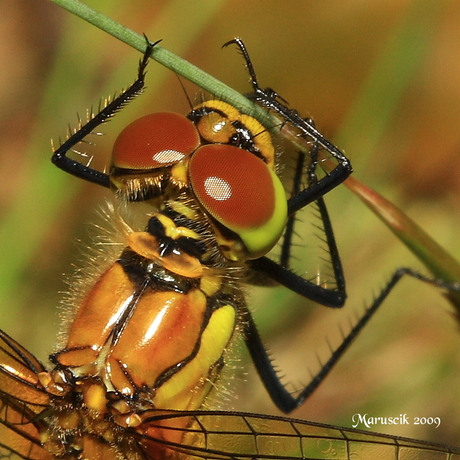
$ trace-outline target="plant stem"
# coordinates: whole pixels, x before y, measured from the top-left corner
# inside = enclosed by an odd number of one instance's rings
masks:
[[[273,119],[268,112],[236,91],[197,67],[160,46],[154,46],[151,57],[157,62],[185,78],[211,94],[235,107],[241,112],[252,116],[262,123],[266,128],[274,125]],[[50,0],[58,5],[137,50],[144,53],[146,45],[144,36],[133,31],[101,13],[76,0]]]

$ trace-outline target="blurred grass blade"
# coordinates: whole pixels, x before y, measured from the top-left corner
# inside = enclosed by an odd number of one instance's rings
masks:
[[[435,278],[450,283],[458,283],[460,280],[460,264],[436,242],[419,226],[396,206],[383,197],[375,191],[360,182],[355,177],[351,177],[345,181],[345,185],[365,203],[412,252],[425,266]],[[460,292],[448,292],[446,295],[459,314],[460,312]]]
[[[418,0],[409,3],[407,13],[398,21],[385,42],[366,79],[363,83],[340,128],[333,138],[338,145],[346,145],[348,151],[353,153],[353,157],[360,158],[362,168],[366,168],[366,163],[375,152],[395,114],[401,101],[403,95],[416,76],[429,51],[433,36],[439,25],[439,21],[449,2],[442,1]]]

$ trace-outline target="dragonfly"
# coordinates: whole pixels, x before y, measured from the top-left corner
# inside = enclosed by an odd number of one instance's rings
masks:
[[[255,99],[281,115],[311,146],[309,157],[299,154],[297,171],[307,171],[307,187],[301,188],[297,179],[289,201],[275,169],[275,149],[269,132],[255,120],[222,101],[210,100],[195,106],[187,116],[169,113],[150,114],[133,122],[121,132],[114,144],[109,175],[67,156],[75,147],[143,90],[146,64],[155,45],[148,42],[135,82],[82,125],[54,152],[53,162],[64,171],[114,191],[120,206],[108,206],[107,217],[126,243],[115,261],[105,261],[89,289],[71,300],[75,310],[64,347],[50,356],[50,366],[44,365],[6,333],[0,332],[0,458],[46,459],[237,458],[381,458],[456,458],[460,450],[428,443],[285,418],[201,409],[223,366],[225,352],[237,326],[241,330],[257,370],[273,402],[286,413],[303,403],[332,367],[391,290],[391,283],[360,319],[315,378],[295,397],[282,384],[264,347],[241,290],[242,281],[252,282],[255,273],[265,282],[277,282],[299,294],[332,307],[342,306],[346,298],[344,277],[323,195],[346,179],[352,170],[348,159],[316,130],[312,123],[286,107],[275,92],[260,90],[252,70]],[[295,211],[316,202],[332,261],[333,289],[297,275],[287,268]],[[338,166],[323,178],[316,175],[320,149],[326,149]],[[278,264],[264,255],[282,238],[282,262]],[[393,277],[393,286],[403,274]]]

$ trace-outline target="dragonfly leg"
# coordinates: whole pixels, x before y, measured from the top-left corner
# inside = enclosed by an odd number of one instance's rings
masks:
[[[302,296],[329,307],[342,307],[346,299],[346,291],[345,278],[338,248],[336,243],[332,225],[323,196],[318,196],[315,202],[318,211],[331,264],[334,281],[334,288],[329,288],[308,280],[290,271],[289,266],[291,256],[292,238],[294,233],[295,219],[295,213],[289,215],[281,246],[280,264],[278,264],[265,257],[256,261],[250,262],[252,266],[270,278]],[[301,180],[305,170],[305,156],[304,152],[299,152],[291,195],[295,196],[299,193]],[[315,185],[318,181],[316,174],[318,145],[314,144],[310,152],[311,159],[307,169],[308,187]]]
[[[78,143],[82,141],[85,137],[93,132],[95,128],[105,122],[113,116],[130,101],[142,92],[144,86],[145,72],[151,53],[157,42],[151,43],[146,37],[146,49],[142,59],[140,60],[137,77],[133,84],[99,111],[95,116],[91,114],[91,118],[77,130],[63,143],[54,151],[52,158],[52,162],[62,170],[79,178],[107,188],[110,186],[109,175],[81,163],[66,156],[69,151]]]
[[[238,38],[228,42],[223,45],[225,47],[229,45],[234,44],[238,47],[244,59],[250,78],[253,89],[253,94],[249,97],[255,100],[268,109],[276,113],[299,130],[302,136],[318,145],[329,153],[338,163],[336,167],[325,176],[289,200],[289,213],[293,213],[322,196],[343,182],[353,171],[351,164],[347,157],[318,131],[311,120],[302,118],[297,112],[286,105],[286,101],[279,96],[276,92],[269,88],[264,89],[260,87],[253,65],[248,52],[242,40]]]
[[[363,329],[402,278],[408,276],[444,289],[456,292],[460,292],[460,283],[447,283],[443,281],[425,276],[410,268],[402,267],[394,272],[390,279],[369,307],[367,307],[362,315],[347,335],[343,337],[341,344],[333,351],[329,359],[324,363],[319,371],[301,391],[295,397],[288,391],[278,375],[263,343],[251,314],[247,309],[243,313],[244,338],[253,362],[266,389],[275,405],[285,413],[289,413],[301,405],[315,390],[322,382],[347,350],[354,340]]]

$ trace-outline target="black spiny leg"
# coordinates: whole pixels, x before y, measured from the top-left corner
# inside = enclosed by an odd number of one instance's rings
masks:
[[[79,178],[96,184],[105,187],[109,187],[109,175],[81,163],[66,156],[67,152],[71,150],[74,146],[94,131],[95,128],[105,122],[113,116],[130,101],[142,92],[144,86],[145,72],[152,50],[158,42],[152,43],[146,38],[147,45],[144,55],[139,64],[137,79],[130,87],[108,104],[72,135],[61,145],[54,152],[52,158],[52,162],[62,170]]]
[[[353,172],[351,164],[347,157],[336,147],[323,136],[308,119],[304,119],[294,110],[287,107],[284,102],[277,93],[269,88],[263,89],[260,87],[248,52],[244,44],[241,39],[237,38],[226,43],[223,47],[233,44],[237,45],[245,60],[246,66],[249,73],[254,93],[253,98],[269,109],[277,113],[284,119],[294,126],[314,143],[316,143],[330,153],[336,160],[338,164],[333,170],[324,177],[318,180],[317,183],[305,189],[290,199],[288,203],[290,214],[304,207],[318,198],[324,195],[344,181]]]
[[[308,176],[308,184],[303,190],[300,186],[305,160],[304,152],[299,154],[294,181],[294,193],[288,201],[288,210],[289,218],[282,248],[280,265],[265,256],[249,262],[253,269],[264,274],[278,283],[301,295],[326,306],[335,307],[342,307],[346,298],[344,275],[330,220],[326,206],[322,197],[345,180],[352,173],[352,167],[347,157],[336,147],[329,142],[322,134],[318,132],[312,120],[304,119],[294,110],[288,108],[283,100],[272,89],[262,89],[259,85],[251,60],[243,42],[238,38],[223,45],[236,44],[244,57],[254,92],[254,99],[269,109],[275,111],[287,121],[298,129],[307,142],[311,142],[313,146],[310,152],[311,158],[307,172]],[[294,225],[295,213],[312,202],[316,202],[324,230],[326,242],[330,254],[335,281],[337,288],[329,289],[314,283],[295,274],[288,269],[291,243]],[[332,171],[318,180],[316,174],[318,148],[326,149],[338,163]]]
[[[310,382],[294,397],[283,384],[277,374],[261,339],[251,314],[247,308],[243,308],[243,329],[244,337],[247,347],[261,380],[275,405],[285,413],[289,413],[301,405],[314,391],[322,382],[347,350],[354,340],[363,329],[402,278],[406,275],[441,288],[456,292],[460,292],[460,283],[449,283],[424,276],[410,268],[402,267],[395,271],[389,281],[372,303],[364,312],[348,334],[343,336],[342,342],[332,353],[329,359],[322,366],[319,372],[311,378]]]
[[[324,287],[300,276],[289,270],[289,263],[291,254],[292,238],[295,220],[295,211],[289,215],[281,248],[281,255],[279,264],[265,256],[249,262],[250,266],[255,270],[265,275],[294,292],[302,296],[326,306],[335,308],[344,306],[346,295],[345,279],[338,249],[336,243],[332,226],[325,202],[322,196],[318,196],[315,201],[322,224],[325,240],[330,257],[335,284],[335,288]],[[310,152],[310,161],[307,171],[308,183],[307,190],[315,186],[318,182],[316,174],[318,148],[318,144],[315,143]],[[293,187],[293,197],[297,196],[299,192],[301,179],[304,173],[305,156],[304,152],[299,152],[299,156],[296,164]]]
[[[263,258],[257,263],[257,269],[300,295],[330,307],[340,307],[344,305],[346,298],[346,290],[344,273],[332,226],[325,202],[323,197],[318,197],[315,202],[322,224],[322,228],[333,271],[335,287],[331,288],[324,287],[296,275],[288,270],[291,256],[292,238],[294,232],[295,212],[289,215],[281,247],[280,264],[276,267],[274,262],[268,263],[267,258]],[[315,143],[310,151],[310,160],[307,170],[308,188],[314,186],[318,181],[316,170],[318,163],[318,144]],[[295,169],[292,196],[296,196],[301,188],[300,184],[304,173],[306,154],[300,151]]]
[[[281,251],[279,264],[288,269],[290,268],[291,251],[293,235],[294,235],[295,218],[295,214],[291,213],[288,217],[281,245]],[[291,196],[296,196],[300,192],[302,179],[304,173],[306,156],[304,152],[298,152],[298,156],[295,168]]]

